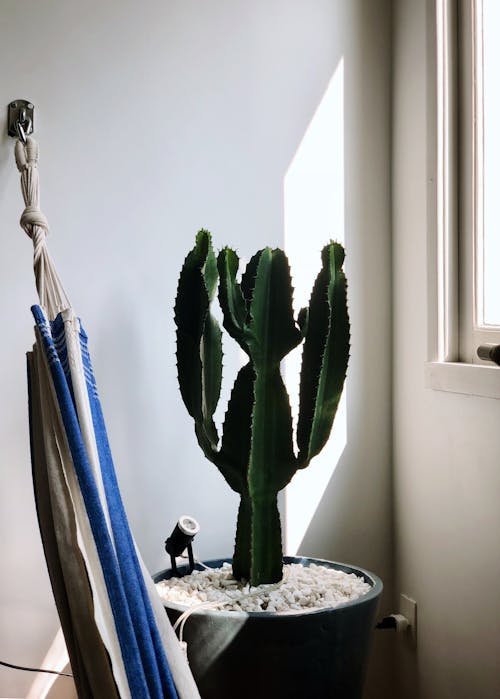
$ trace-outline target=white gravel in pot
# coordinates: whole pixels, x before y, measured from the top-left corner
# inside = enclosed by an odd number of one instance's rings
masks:
[[[295,563],[283,565],[283,580],[275,584],[255,587],[239,582],[233,578],[231,565],[225,562],[221,568],[196,571],[183,577],[160,581],[155,585],[162,599],[188,607],[201,604],[226,610],[242,612],[296,612],[325,608],[333,608],[343,603],[354,600],[367,593],[372,587],[363,578],[338,570],[315,564],[305,566]]]

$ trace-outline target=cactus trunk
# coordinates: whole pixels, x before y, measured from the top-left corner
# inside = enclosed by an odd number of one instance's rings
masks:
[[[282,577],[282,557],[281,524],[276,495],[254,499],[252,505],[252,515],[251,564],[250,579],[251,585],[256,586],[262,584],[279,582]]]
[[[241,579],[250,580],[251,560],[252,522],[252,503],[248,493],[241,494],[241,496],[238,514],[236,533],[235,545],[232,564],[234,578]]]
[[[278,582],[282,576],[282,558],[281,525],[277,501],[277,495],[262,499],[251,499],[248,493],[241,496],[238,514],[235,547],[233,558],[233,573],[236,578],[247,580],[254,586],[264,583]]]

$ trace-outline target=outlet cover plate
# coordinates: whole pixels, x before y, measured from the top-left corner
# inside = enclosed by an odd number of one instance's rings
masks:
[[[413,640],[417,639],[416,638],[417,624],[417,604],[415,600],[405,594],[400,594],[400,614],[401,614],[408,619],[409,627],[408,631],[411,635]]]

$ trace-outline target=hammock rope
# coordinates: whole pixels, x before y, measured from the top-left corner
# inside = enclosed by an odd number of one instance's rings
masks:
[[[70,307],[70,302],[58,275],[46,245],[46,237],[49,231],[49,225],[46,217],[40,209],[40,196],[38,166],[39,154],[38,142],[28,136],[25,143],[18,139],[15,146],[15,158],[17,167],[21,175],[21,187],[25,208],[21,216],[20,225],[33,243],[34,251],[33,264],[37,291],[41,305],[50,319],[54,319],[58,313]]]

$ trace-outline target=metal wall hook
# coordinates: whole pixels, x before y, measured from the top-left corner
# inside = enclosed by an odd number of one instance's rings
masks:
[[[27,134],[32,133],[32,123],[31,119],[26,117],[25,109],[23,110],[23,114],[16,122],[16,128],[18,137],[26,144],[27,140]]]
[[[27,136],[33,133],[34,105],[27,100],[18,99],[10,103],[8,107],[8,135],[21,139],[26,144]]]

